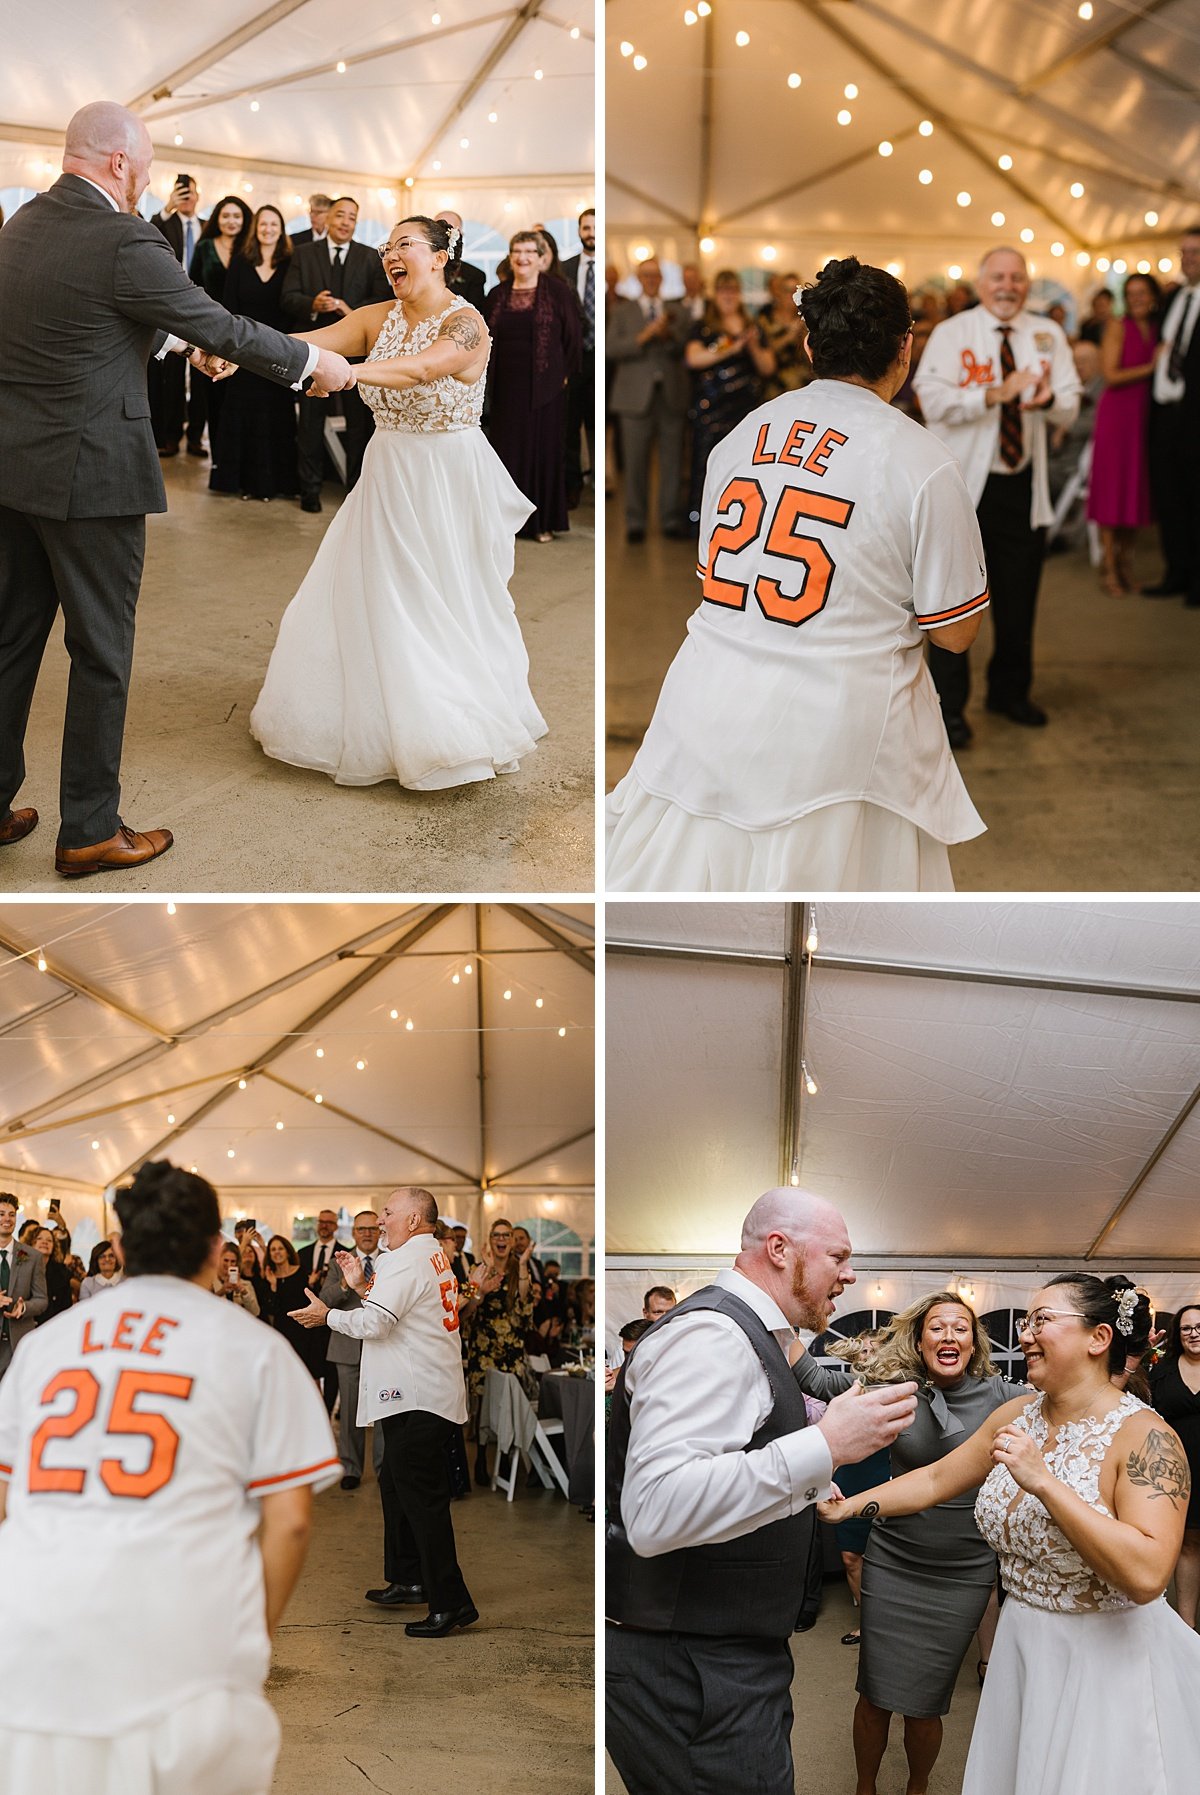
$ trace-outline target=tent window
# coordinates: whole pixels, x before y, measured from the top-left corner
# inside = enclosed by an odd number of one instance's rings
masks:
[[[594,1275],[594,1241],[585,1240],[564,1225],[545,1217],[529,1217],[515,1223],[528,1231],[534,1242],[534,1256],[544,1262],[548,1259],[556,1260],[560,1263],[562,1281],[566,1282]]]

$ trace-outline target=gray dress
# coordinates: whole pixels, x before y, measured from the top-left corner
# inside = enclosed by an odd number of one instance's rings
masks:
[[[976,1488],[917,1515],[874,1520],[863,1563],[861,1597],[861,1644],[857,1690],[878,1708],[911,1717],[931,1717],[946,1714],[961,1663],[985,1610],[996,1576],[996,1558],[975,1527]],[[966,1377],[949,1391],[923,1385],[913,1423],[890,1447],[893,1475],[898,1476],[946,1456],[973,1434],[992,1412],[1015,1397],[1029,1396],[1028,1389],[996,1375],[985,1379]],[[806,1352],[794,1369],[803,1392],[826,1403],[856,1382],[853,1374],[821,1367]]]

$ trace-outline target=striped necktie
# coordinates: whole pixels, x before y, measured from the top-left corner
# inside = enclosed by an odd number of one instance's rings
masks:
[[[1023,420],[1019,398],[1004,403],[1001,408],[1000,437],[1000,452],[1002,461],[1007,468],[1014,469],[1019,466],[1024,454]],[[1002,381],[1017,370],[1012,346],[1010,327],[1001,327],[1000,365]]]

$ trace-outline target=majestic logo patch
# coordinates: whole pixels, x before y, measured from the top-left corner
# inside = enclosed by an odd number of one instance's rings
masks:
[[[378,1396],[377,1400],[381,1403],[385,1403],[402,1400],[403,1392],[399,1389],[383,1389],[378,1392]]]

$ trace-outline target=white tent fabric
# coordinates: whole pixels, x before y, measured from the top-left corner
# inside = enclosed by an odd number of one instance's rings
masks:
[[[701,238],[707,267],[796,268],[808,279],[830,256],[851,254],[892,268],[912,288],[957,268],[969,276],[981,252],[1027,231],[1034,272],[1079,290],[1116,261],[1177,269],[1178,232],[1200,218],[1196,162],[1200,9],[1194,0],[1096,0],[1088,9],[1038,0],[712,0],[712,4],[647,8],[633,0],[612,0],[606,9],[609,251],[624,268],[651,247],[674,260],[693,258]]]
[[[610,1316],[649,1283],[730,1262],[743,1213],[762,1190],[791,1178],[835,1202],[846,1216],[857,1260],[879,1279],[933,1266],[984,1282],[1009,1269],[1026,1295],[1030,1269],[1084,1263],[1182,1276],[1193,1289],[1200,1260],[1200,915],[1188,903],[914,903],[729,904],[609,904],[607,914],[607,1249],[632,1282],[611,1286]],[[811,926],[818,937],[803,993],[789,969]]]
[[[593,992],[591,906],[424,903],[207,904],[77,902],[0,906],[0,1183],[43,1211],[58,1194],[71,1227],[80,1216],[103,1222],[103,1198],[147,1157],[195,1166],[217,1186],[226,1214],[250,1213],[282,1232],[323,1205],[361,1209],[401,1183],[423,1184],[476,1233],[494,1216],[541,1217],[590,1239],[593,1213]]]
[[[278,204],[289,218],[302,215],[309,190],[353,191],[363,207],[360,234],[372,241],[395,220],[400,203],[413,212],[451,208],[504,234],[535,219],[570,218],[593,200],[594,41],[591,7],[555,0],[357,0],[353,8],[331,8],[314,0],[206,0],[205,6],[130,7],[113,0],[60,0],[51,10],[6,11],[0,83],[0,189],[42,189],[59,171],[63,129],[74,110],[91,99],[117,99],[143,116],[157,148],[150,192],[163,199],[179,169],[194,172],[208,201],[229,190]]]

